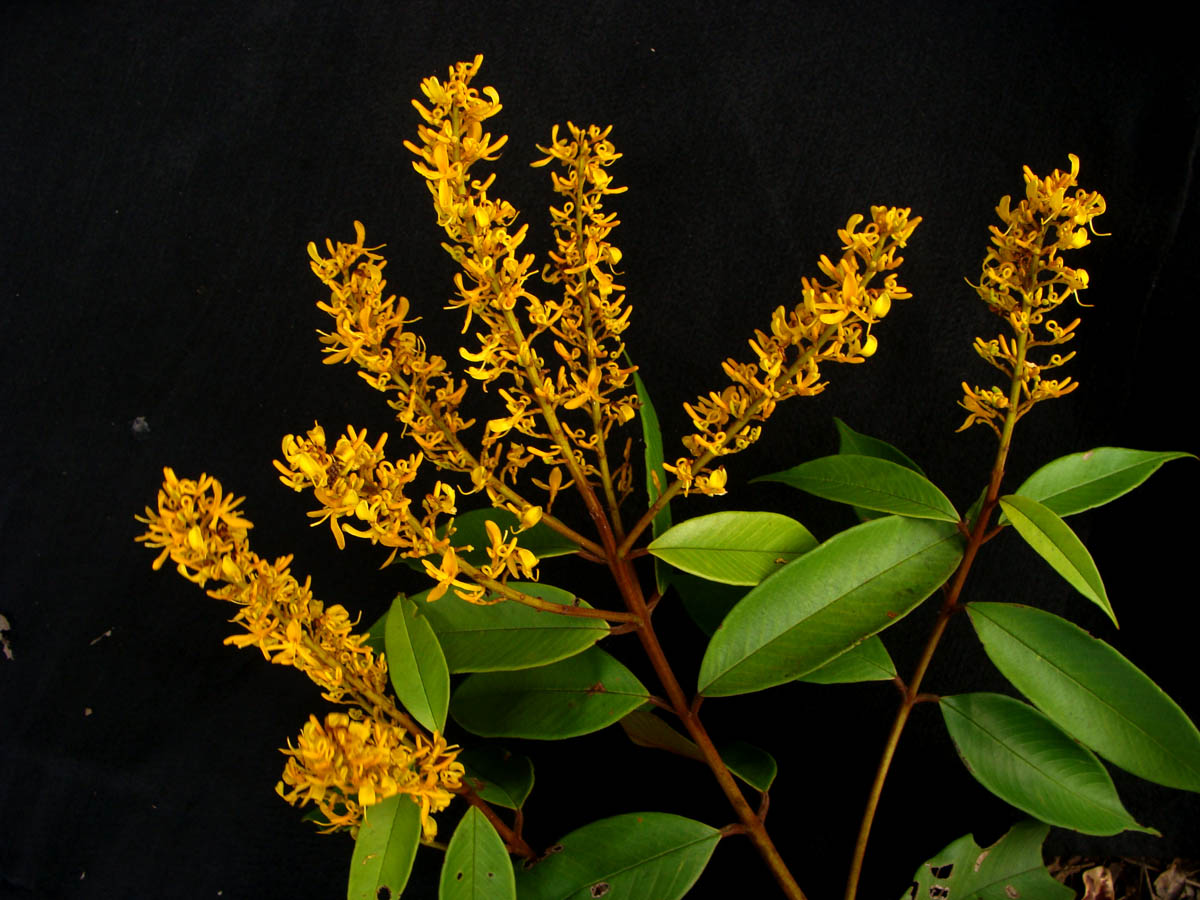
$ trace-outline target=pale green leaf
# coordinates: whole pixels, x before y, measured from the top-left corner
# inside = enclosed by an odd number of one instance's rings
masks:
[[[654,540],[648,547],[651,554],[677,568],[709,580],[730,584],[755,585],[790,561],[816,547],[816,540],[805,527],[793,519],[776,513],[728,511],[697,517],[677,524]]]
[[[351,861],[347,893],[348,900],[377,900],[384,888],[388,897],[399,898],[407,883],[422,833],[420,807],[409,795],[397,794],[365,809]]]
[[[1018,487],[1015,493],[1038,501],[1060,516],[1065,517],[1108,503],[1139,486],[1167,461],[1183,458],[1196,458],[1193,454],[1182,452],[1159,452],[1107,447],[1102,447],[1062,457],[1043,466]]]

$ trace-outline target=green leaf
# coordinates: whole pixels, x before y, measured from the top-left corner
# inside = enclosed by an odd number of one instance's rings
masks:
[[[1158,452],[1106,447],[1102,447],[1058,458],[1040,468],[1019,487],[1015,493],[1038,501],[1063,518],[1107,503],[1138,487],[1165,462],[1181,458],[1196,458],[1193,454],[1182,452]]]
[[[705,764],[704,755],[695,743],[649,710],[637,709],[620,720],[621,727],[632,742],[639,746],[667,751]],[[718,746],[718,753],[732,773],[760,792],[768,790],[777,773],[777,764],[772,756],[759,748],[742,741],[734,741]]]
[[[348,900],[375,900],[385,888],[387,897],[399,898],[408,880],[422,832],[420,807],[409,795],[397,794],[365,809],[362,823],[357,836],[351,863],[347,894]]]
[[[1013,900],[1018,897],[1033,900],[1074,900],[1074,892],[1049,874],[1042,859],[1042,845],[1050,829],[1049,825],[1032,820],[1025,820],[1016,824],[998,842],[983,850],[970,834],[953,842],[921,866],[914,875],[913,884],[900,900],[936,897],[945,900]]]
[[[752,480],[779,482],[823,498],[885,513],[957,523],[959,516],[950,500],[921,474],[889,460],[863,455],[832,455],[813,460],[787,470]]]
[[[717,748],[722,760],[734,775],[740,778],[761,793],[768,791],[778,772],[778,766],[771,754],[744,741],[736,740],[721,744]]]
[[[367,639],[364,645],[370,648],[378,655],[386,653],[386,628],[387,612],[385,612],[377,618],[367,631]]]
[[[822,666],[796,679],[804,682],[818,684],[853,683],[894,679],[897,675],[896,667],[879,636],[874,635]]]
[[[445,657],[430,623],[420,615],[414,602],[401,594],[396,597],[387,616],[385,627],[386,659],[392,686],[401,705],[423,726],[431,731],[444,732],[450,693],[449,674]]]
[[[482,737],[515,737],[555,740],[594,732],[614,723],[648,699],[650,693],[625,666],[599,648],[592,647],[576,656],[542,667],[511,672],[480,673],[468,677],[454,694],[450,707],[452,716],[467,730]]]
[[[889,516],[845,530],[793,562],[750,592],[727,616],[714,635],[703,658],[698,682],[700,692],[708,696],[726,696],[764,689],[812,672],[900,619],[917,606],[950,576],[961,558],[964,546],[956,527],[948,523]]]
[[[469,511],[456,516],[453,521],[454,530],[453,541],[457,548],[469,543],[474,549],[458,555],[476,568],[489,562],[487,549],[492,545],[486,531],[486,521],[491,520],[503,531],[513,531],[519,524],[519,518],[507,509],[484,508]],[[542,522],[538,523],[516,535],[519,545],[533,553],[540,559],[571,554],[580,550],[577,545]]]
[[[439,887],[438,900],[516,900],[515,878],[511,861],[503,843],[494,828],[477,808],[471,806],[460,822],[447,847]]]
[[[692,518],[676,525],[648,545],[650,553],[677,568],[709,580],[730,584],[755,585],[790,561],[816,547],[817,541],[804,526],[789,517],[774,513],[728,511]]]
[[[1148,677],[1112,647],[1065,619],[1032,607],[1001,603],[971,603],[965,607],[989,657],[1008,680],[1062,729],[1106,759],[1139,777],[1171,787],[1200,792],[1200,733],[1183,711]]]
[[[835,416],[834,422],[839,438],[839,454],[868,456],[888,460],[923,475],[923,470],[910,458],[896,447],[884,441],[855,431]]]
[[[637,399],[642,407],[637,411],[642,423],[642,437],[646,442],[646,488],[647,506],[652,505],[666,486],[666,471],[661,467],[665,460],[662,454],[662,431],[659,425],[659,414],[655,412],[653,403],[640,374],[634,373],[634,387],[637,391]],[[655,538],[671,527],[671,504],[669,503],[659,511],[650,527]],[[629,362],[629,354],[625,353],[625,360]]]
[[[1069,583],[1084,596],[1102,609],[1117,626],[1117,621],[1109,601],[1101,578],[1090,553],[1071,529],[1058,515],[1037,501],[1030,498],[1017,495],[1006,495],[999,500],[1002,509],[1021,537]]]
[[[532,866],[517,872],[518,894],[522,900],[590,900],[601,897],[607,900],[675,900],[685,895],[702,873],[720,837],[718,830],[699,822],[671,814],[645,812],[617,816],[592,823],[568,834],[552,848],[552,852]]]
[[[483,745],[469,748],[460,752],[458,759],[466,769],[464,780],[481,798],[491,804],[515,810],[521,808],[531,792],[534,782],[534,771],[532,761],[527,757],[493,745]]]
[[[437,635],[451,673],[514,670],[545,665],[579,653],[609,633],[609,625],[603,620],[543,612],[512,601],[483,605],[473,604],[449,593],[432,603],[422,602],[429,592],[425,592],[413,598]],[[534,583],[510,582],[509,586],[518,591],[565,606],[577,605],[590,609],[587,603],[556,587]]]
[[[941,698],[940,704],[949,733],[967,769],[986,789],[1015,807],[1047,823],[1095,835],[1111,835],[1127,829],[1159,834],[1138,824],[1122,806],[1108,773],[1094,755],[1058,728],[1048,717],[1014,698],[992,693],[973,693]]]
[[[671,585],[678,593],[689,616],[706,635],[712,635],[728,613],[749,590],[743,585],[728,585],[704,579],[676,569],[671,576]]]

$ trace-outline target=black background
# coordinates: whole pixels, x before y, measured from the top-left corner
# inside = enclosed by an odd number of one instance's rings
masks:
[[[736,508],[788,511],[823,538],[853,521],[845,509],[747,480],[835,450],[832,415],[905,448],[962,509],[983,486],[995,441],[983,427],[957,435],[959,382],[992,383],[970,343],[998,327],[962,279],[976,277],[999,196],[1022,193],[1021,165],[1044,174],[1080,155],[1082,185],[1107,197],[1106,237],[1075,255],[1093,278],[1070,372],[1083,387],[1021,421],[1010,463],[1010,487],[1053,456],[1103,445],[1195,450],[1193,360],[1197,351],[1195,151],[1200,90],[1179,28],[1144,5],[1125,17],[1067,5],[631,3],[517,4],[215,2],[206,4],[21,4],[10,11],[2,71],[5,375],[0,522],[0,611],[10,619],[14,661],[0,659],[0,895],[16,897],[333,897],[343,895],[351,841],[320,835],[271,792],[284,761],[277,751],[324,702],[301,675],[221,645],[230,612],[169,572],[153,573],[132,516],[153,500],[164,464],[189,477],[207,470],[246,500],[256,550],[266,557],[292,552],[320,598],[377,616],[395,591],[422,589],[422,579],[358,544],[339,554],[326,530],[305,528],[308,499],[283,489],[271,468],[282,435],[312,426],[389,428],[390,412],[348,367],[323,367],[314,330],[324,324],[304,247],[310,239],[351,239],[356,217],[388,248],[390,287],[411,299],[432,349],[454,359],[459,317],[439,310],[453,288],[423,184],[400,143],[415,133],[418,82],[482,51],[481,84],[496,85],[506,106],[492,130],[510,135],[494,192],[522,208],[534,249],[549,243],[547,174],[527,167],[555,121],[614,123],[622,225],[615,233],[634,317],[627,344],[658,404],[671,457],[688,424],[679,404],[724,383],[719,367],[780,304],[792,303],[819,254],[838,252],[834,229],[872,204],[910,205],[922,217],[900,278],[913,292],[878,330],[881,350],[866,366],[830,368],[824,396],[783,406],[757,447],[730,462],[730,497],[679,504],[676,517]],[[1200,708],[1194,672],[1196,464],[1173,462],[1133,496],[1071,520],[1097,558],[1122,625],[1120,634],[1010,534],[991,544],[968,584],[968,598],[1027,601],[1066,614],[1124,651],[1194,715]],[[868,782],[896,702],[890,686],[790,687],[704,707],[712,731],[762,745],[781,763],[768,824],[811,898],[838,896]],[[732,818],[714,785],[694,764],[634,748],[614,728],[596,737],[531,747],[538,769],[525,834],[538,847],[599,816],[661,808],[722,825]],[[966,831],[989,844],[1020,815],[980,789],[958,763],[934,706],[918,707],[882,802],[860,897],[898,897],[918,863]],[[1055,829],[1047,851],[1198,856],[1200,802],[1113,772],[1130,812],[1165,835],[1088,838]],[[964,622],[955,622],[925,685],[942,693],[1003,687]],[[772,883],[744,840],[720,844],[695,896],[772,896]],[[655,618],[683,673],[694,672],[699,634],[670,600]],[[888,639],[906,673],[933,611],[919,610]],[[407,897],[436,896],[437,854],[424,851]],[[547,580],[579,576],[548,566]],[[629,643],[614,650],[638,668]]]

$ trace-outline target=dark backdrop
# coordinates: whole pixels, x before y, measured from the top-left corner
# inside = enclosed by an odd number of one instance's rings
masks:
[[[271,792],[284,760],[277,751],[324,702],[302,676],[221,645],[230,612],[169,572],[153,573],[132,516],[153,499],[163,465],[215,475],[246,500],[260,554],[293,552],[321,598],[379,615],[396,589],[419,589],[422,579],[397,567],[377,574],[380,555],[367,545],[337,552],[327,531],[305,528],[308,500],[281,487],[271,466],[281,435],[322,423],[387,429],[390,413],[348,368],[323,367],[315,335],[324,291],[308,272],[308,240],[352,237],[355,217],[389,247],[391,287],[411,298],[432,347],[453,358],[459,318],[439,312],[452,287],[424,187],[400,142],[414,134],[417,83],[480,51],[487,57],[478,83],[496,85],[507,107],[493,129],[511,135],[494,191],[523,209],[534,247],[545,247],[546,174],[526,167],[556,121],[615,123],[620,247],[635,321],[627,344],[656,398],[672,455],[687,424],[679,404],[723,383],[718,364],[797,291],[819,254],[838,252],[833,229],[872,203],[910,206],[923,217],[901,276],[916,296],[895,306],[870,364],[833,370],[824,396],[783,407],[759,445],[731,463],[729,499],[690,502],[678,515],[730,508],[771,508],[798,516],[822,538],[853,521],[844,509],[746,481],[836,449],[832,415],[905,448],[962,509],[980,490],[995,443],[985,428],[957,435],[959,382],[992,383],[970,343],[997,328],[963,280],[976,277],[999,196],[1022,193],[1021,165],[1046,173],[1079,154],[1084,185],[1106,195],[1105,237],[1075,256],[1093,275],[1071,372],[1083,387],[1022,421],[1010,465],[1010,486],[1052,456],[1102,445],[1194,450],[1197,206],[1193,183],[1200,90],[1179,29],[1144,5],[1123,17],[1060,4],[613,3],[565,4],[211,2],[202,5],[25,3],[10,9],[2,71],[5,374],[0,525],[0,610],[10,621],[14,660],[0,660],[0,895],[16,897],[330,897],[342,895],[351,841],[320,835]],[[1194,462],[1173,462],[1130,498],[1072,520],[1097,557],[1123,626],[1119,634],[1010,535],[992,545],[967,590],[974,599],[1019,599],[1064,612],[1121,648],[1195,715]],[[818,689],[796,685],[747,700],[708,703],[713,729],[761,744],[781,762],[769,824],[813,900],[837,895],[872,769],[896,701],[887,684]],[[1019,815],[979,789],[957,762],[934,707],[918,708],[882,803],[862,897],[897,897],[917,864],[962,832],[990,843]],[[691,763],[630,748],[617,730],[538,751],[526,834],[540,847],[597,815],[662,808],[723,825],[730,817],[717,791]],[[1090,839],[1054,830],[1050,853],[1198,854],[1200,801],[1113,773],[1131,812],[1166,835]],[[968,627],[957,622],[926,683],[933,692],[1000,687]],[[697,896],[771,896],[770,881],[743,841],[723,841]],[[931,613],[917,612],[889,641],[906,672]],[[672,644],[694,642],[693,626],[668,602],[656,619]],[[436,855],[422,852],[409,897],[435,896]]]

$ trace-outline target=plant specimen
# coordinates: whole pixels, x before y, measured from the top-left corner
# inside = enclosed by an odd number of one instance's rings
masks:
[[[965,515],[897,448],[839,425],[842,452],[763,477],[857,508],[861,523],[820,542],[796,519],[769,512],[719,511],[672,524],[670,502],[677,494],[724,495],[730,484],[722,459],[755,443],[780,402],[824,391],[830,363],[864,363],[878,350],[880,323],[909,292],[897,281],[903,251],[921,220],[905,209],[876,206],[839,228],[840,257],[821,256],[794,306],[779,306],[750,340],[748,357],[722,363],[726,384],[684,405],[694,429],[673,461],[667,456],[652,405],[621,338],[632,317],[621,279],[611,168],[620,158],[607,127],[555,127],[535,166],[552,166],[554,248],[541,268],[524,248],[528,228],[480,170],[507,142],[484,129],[501,107],[496,90],[471,86],[482,60],[477,57],[423,83],[413,167],[426,181],[446,251],[458,266],[450,308],[464,316],[460,370],[425,346],[408,299],[388,293],[385,258],[356,221],[353,241],[308,245],[312,269],[328,289],[325,362],[354,364],[367,384],[385,396],[412,450],[388,457],[388,437],[353,428],[331,438],[321,425],[284,438],[276,467],[284,484],[314,498],[313,524],[327,523],[339,548],[349,536],[381,546],[382,564],[412,566],[432,582],[421,594],[396,597],[385,617],[367,631],[341,605],[325,605],[291,573],[291,557],[269,562],[251,551],[242,504],[210,476],[183,480],[167,469],[156,507],[145,510],[143,541],[190,580],[236,606],[234,643],[304,672],[341,711],[312,716],[289,747],[277,792],[291,804],[314,806],[319,827],[356,836],[350,896],[399,895],[420,843],[444,853],[442,897],[680,897],[693,886],[720,840],[742,834],[752,842],[786,897],[806,896],[766,827],[767,797],[777,764],[766,752],[711,735],[700,712],[704,698],[756,692],[789,682],[894,681],[902,698],[863,817],[845,896],[854,898],[876,807],[895,749],[915,704],[937,702],[960,755],[982,785],[1029,815],[983,857],[967,836],[918,869],[912,896],[974,896],[991,886],[1045,898],[1070,893],[1041,867],[1040,847],[1050,824],[1100,834],[1143,828],[1123,808],[1097,755],[1148,780],[1200,791],[1200,735],[1184,713],[1118,651],[1050,612],[1015,604],[965,602],[964,581],[983,545],[1010,525],[1077,591],[1116,619],[1095,564],[1063,518],[1115,499],[1182,454],[1099,448],[1050,462],[1010,494],[1000,490],[1015,426],[1037,403],[1070,394],[1076,382],[1046,375],[1067,364],[1079,321],[1059,322],[1060,308],[1089,286],[1087,272],[1067,265],[1066,254],[1086,245],[1105,200],[1077,186],[1079,162],[1043,178],[1025,168],[1025,199],[1004,198],[975,291],[1003,322],[1004,334],[974,344],[1004,383],[986,389],[963,384],[964,429],[979,423],[994,430],[999,445],[986,488]],[[633,742],[704,762],[727,798],[734,820],[719,827],[665,812],[636,811],[588,824],[545,850],[527,843],[522,808],[533,775],[530,760],[506,754],[495,738],[572,738],[620,723]],[[951,618],[965,611],[992,662],[1032,704],[997,694],[938,695],[922,692],[924,674]],[[712,635],[697,673],[679,673],[665,654],[651,616],[657,604],[681,598]],[[879,635],[940,590],[941,607],[914,673],[900,677]],[[566,555],[608,574],[618,603],[600,606],[539,580],[541,559]],[[639,644],[658,681],[646,686],[600,642]],[[439,841],[438,818],[456,797],[468,805],[447,844]],[[486,420],[468,413],[477,398],[490,405]]]

